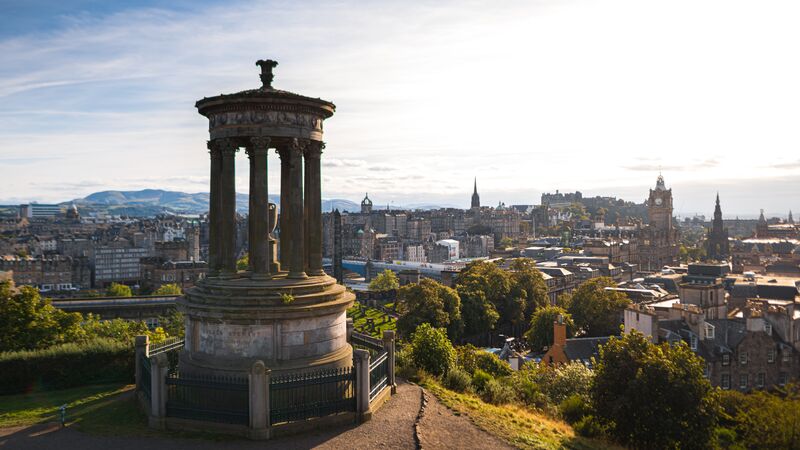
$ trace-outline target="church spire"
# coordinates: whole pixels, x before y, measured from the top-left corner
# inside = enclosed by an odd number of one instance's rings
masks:
[[[788,221],[788,223],[793,224],[794,224],[794,222],[792,212],[793,211],[789,210]]]
[[[471,202],[471,208],[480,208],[480,200],[479,195],[477,191],[477,177],[475,177],[474,184],[474,191],[472,195]]]

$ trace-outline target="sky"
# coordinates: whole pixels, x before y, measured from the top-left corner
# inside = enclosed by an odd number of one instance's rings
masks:
[[[674,194],[677,215],[711,214],[718,191],[725,217],[755,217],[762,207],[771,216],[800,210],[800,26],[800,1],[621,0],[433,1],[368,2],[343,0],[313,1],[136,1],[0,0],[0,199],[0,203],[64,201],[98,191],[155,188],[200,192],[208,190],[207,122],[193,106],[202,97],[260,87],[256,59],[277,59],[275,87],[335,102],[337,113],[326,121],[322,197],[360,200],[366,191],[378,205],[436,204],[468,207],[475,176],[483,205],[539,203],[541,192],[580,190],[585,196],[610,195],[643,202],[661,170]],[[247,193],[247,159],[239,154],[236,190]],[[270,187],[279,187],[278,159],[271,155]]]

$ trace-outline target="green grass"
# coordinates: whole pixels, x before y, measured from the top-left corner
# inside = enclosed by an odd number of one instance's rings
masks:
[[[354,306],[347,311],[347,316],[353,318],[355,330],[361,333],[369,334],[374,337],[378,338],[382,338],[382,334],[384,330],[396,330],[396,321],[393,317],[389,316],[387,322],[386,316],[382,311],[364,305],[364,314],[360,313],[356,302]],[[373,331],[367,328],[367,318],[373,318],[376,330]]]
[[[444,388],[435,379],[425,378],[420,384],[435,395],[442,403],[456,414],[466,416],[478,427],[518,448],[527,449],[614,449],[619,448],[602,441],[577,436],[570,425],[562,421],[553,419],[530,409],[515,405],[493,405],[484,402],[475,395],[467,393],[458,393]]]
[[[83,419],[89,413],[102,405],[115,400],[121,394],[132,390],[133,386],[122,383],[95,385],[61,390],[47,391],[39,391],[26,394],[9,395],[0,397],[0,427],[21,426],[53,421],[59,421],[59,407],[63,404],[67,404],[67,421],[72,422]]]

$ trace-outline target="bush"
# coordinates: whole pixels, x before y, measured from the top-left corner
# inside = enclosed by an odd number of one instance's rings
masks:
[[[476,362],[477,368],[482,370],[490,374],[495,377],[503,377],[511,375],[513,371],[508,363],[501,360],[495,355],[482,350],[479,350],[476,354]]]
[[[134,350],[132,345],[108,339],[96,339],[83,344],[62,344],[41,350],[0,353],[0,392],[5,394],[27,392],[36,389],[59,389],[91,384],[117,382],[133,382],[135,369]]]
[[[464,392],[469,389],[471,382],[470,375],[459,368],[453,368],[448,372],[443,381],[444,386],[456,392]]]
[[[414,365],[418,368],[422,369],[435,376],[441,376],[447,374],[451,368],[455,366],[455,351],[447,336],[445,329],[441,328],[433,328],[430,324],[424,323],[418,327],[412,336],[410,355]]]
[[[473,374],[477,368],[477,348],[470,344],[460,346],[455,348],[457,365],[463,370],[469,374]]]
[[[596,438],[604,436],[605,432],[605,429],[599,421],[592,415],[587,415],[573,424],[573,430],[580,435],[589,438]]]
[[[480,369],[476,369],[473,375],[472,379],[472,383],[475,388],[478,392],[483,392],[486,386],[489,382],[493,380],[493,377],[489,374]]]
[[[589,413],[590,409],[589,405],[584,397],[577,394],[573,394],[560,403],[559,407],[559,411],[563,419],[569,423],[573,424],[579,421]]]
[[[511,387],[506,385],[495,379],[491,379],[485,384],[482,397],[485,402],[497,405],[512,403],[515,399],[515,395],[514,391]]]

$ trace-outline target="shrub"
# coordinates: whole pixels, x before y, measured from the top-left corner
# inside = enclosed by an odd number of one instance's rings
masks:
[[[485,384],[482,396],[483,400],[489,403],[497,405],[505,404],[513,402],[515,399],[515,395],[514,391],[511,387],[506,385],[495,379],[491,379]]]
[[[560,403],[559,407],[559,411],[563,419],[572,425],[577,422],[587,415],[589,414],[590,408],[586,400],[583,396],[576,394],[572,394]]]
[[[456,360],[459,367],[470,375],[474,373],[477,368],[477,348],[470,344],[467,345],[456,347]]]
[[[479,350],[476,354],[476,362],[477,368],[482,370],[490,374],[495,377],[503,377],[511,375],[513,371],[508,363],[501,360],[495,355],[482,350]]]
[[[430,324],[424,323],[418,327],[412,336],[410,353],[411,359],[416,367],[424,370],[435,376],[441,376],[446,374],[455,364],[455,351],[451,343],[448,339],[445,329],[441,328],[433,328]]]
[[[453,368],[448,372],[443,381],[445,387],[458,392],[465,392],[470,387],[471,383],[470,375],[459,368]]]
[[[478,392],[483,392],[486,386],[489,382],[493,380],[493,377],[489,374],[480,369],[476,369],[473,375],[472,379],[472,383],[475,388]]]
[[[133,345],[108,339],[96,339],[83,344],[62,344],[41,350],[0,353],[0,391],[5,394],[31,391],[36,388],[57,389],[92,384],[111,382],[133,382],[135,367]]]
[[[605,429],[599,421],[592,415],[587,415],[573,424],[573,428],[579,435],[590,438],[602,437],[605,433]]]

